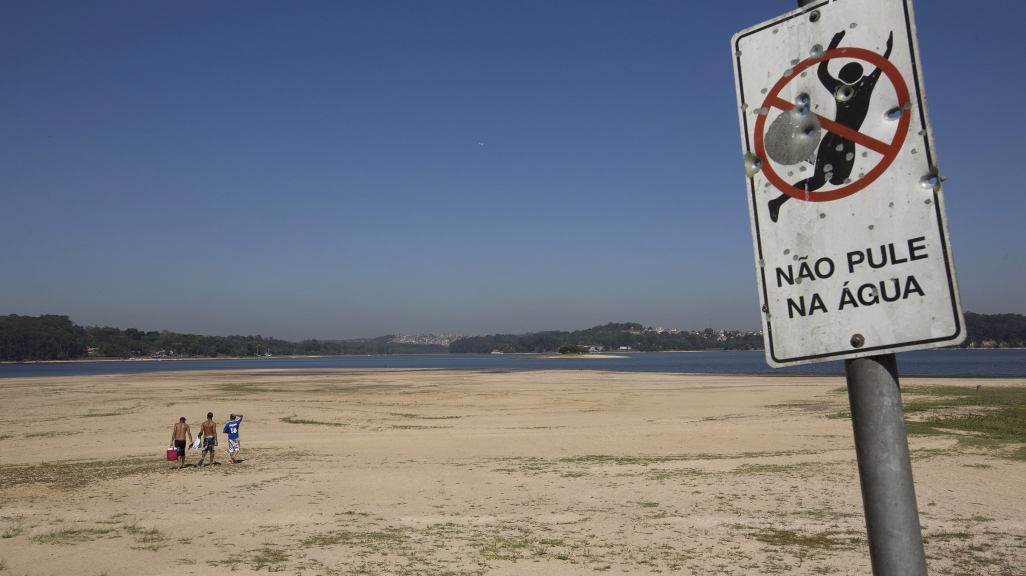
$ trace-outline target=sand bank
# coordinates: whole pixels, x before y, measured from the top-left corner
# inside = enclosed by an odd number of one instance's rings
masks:
[[[0,380],[0,572],[14,574],[224,574],[266,569],[297,574],[565,574],[678,572],[684,574],[866,574],[870,573],[851,433],[841,377],[782,378],[575,371],[496,374],[426,370],[249,370]],[[1011,460],[991,449],[958,446],[952,435],[912,436],[913,464],[931,574],[1012,574],[1026,564],[1026,462]],[[164,459],[172,424],[184,415],[195,431],[208,410],[222,424],[231,411],[244,413],[242,464],[229,465],[223,436],[215,467],[197,468],[198,454],[189,452],[189,468],[175,472]],[[907,379],[913,383],[975,386],[976,380]],[[983,385],[1025,385],[1024,380],[987,381]]]

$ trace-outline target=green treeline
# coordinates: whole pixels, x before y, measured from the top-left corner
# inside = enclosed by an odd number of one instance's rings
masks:
[[[1019,314],[1000,314],[988,315],[965,312],[967,336],[966,341],[960,346],[964,348],[1021,348],[1026,347],[1026,316]]]
[[[487,353],[497,350],[504,353],[542,353],[555,352],[565,343],[587,346],[600,346],[608,350],[618,350],[624,347],[638,351],[721,350],[748,350],[763,349],[763,339],[761,333],[742,332],[721,332],[709,328],[702,332],[664,332],[645,331],[640,323],[609,323],[588,329],[570,332],[552,331],[515,335],[498,334],[465,338],[450,344],[449,351],[455,353]]]
[[[496,350],[504,353],[555,352],[565,343],[602,347],[614,351],[626,346],[638,351],[709,350],[750,350],[763,349],[762,333],[719,331],[708,329],[702,332],[659,333],[642,330],[642,325],[634,323],[610,324],[572,332],[551,331],[516,335],[499,334],[461,339],[449,345],[450,352],[469,353],[486,353]],[[990,315],[965,312],[967,337],[959,348],[1026,348],[1026,316],[1019,314],[998,314]]]
[[[143,331],[132,328],[123,330],[109,327],[84,327],[76,325],[67,316],[45,315],[37,317],[10,315],[0,317],[0,361],[72,360],[92,357],[115,358],[164,356],[173,358],[186,357],[236,357],[262,355],[342,355],[447,353],[445,346],[390,343],[391,335],[373,339],[342,341],[326,341],[308,340],[293,342],[259,336],[204,336],[163,331]]]
[[[36,317],[11,315],[0,317],[0,360],[33,360],[74,359],[84,355],[84,347],[82,341],[85,331],[80,327],[75,326],[67,316],[47,315]]]

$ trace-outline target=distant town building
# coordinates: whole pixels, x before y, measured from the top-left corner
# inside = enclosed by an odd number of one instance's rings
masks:
[[[453,333],[445,333],[441,334],[428,334],[406,335],[404,334],[396,335],[388,341],[391,343],[406,344],[437,345],[448,346],[454,341],[467,337],[466,335]]]

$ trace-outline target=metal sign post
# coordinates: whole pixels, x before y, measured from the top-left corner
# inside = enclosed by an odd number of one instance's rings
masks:
[[[735,34],[732,40],[739,114],[767,361],[777,367],[844,359],[872,566],[875,576],[922,575],[927,574],[894,352],[957,345],[965,335],[935,149],[928,114],[911,0],[799,0],[799,9]]]
[[[901,400],[896,359],[894,354],[845,361],[846,376],[872,568],[874,576],[926,576],[927,570]]]

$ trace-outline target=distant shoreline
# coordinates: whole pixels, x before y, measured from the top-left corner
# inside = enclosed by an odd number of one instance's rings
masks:
[[[0,365],[37,364],[109,363],[201,361],[253,361],[283,359],[316,358],[338,358],[377,357],[384,358],[404,356],[419,356],[442,357],[458,355],[488,356],[490,353],[403,353],[401,354],[347,354],[325,355],[278,355],[267,357],[238,356],[170,358],[159,359],[144,357],[131,359],[123,358],[84,358],[69,360],[46,360],[0,361]],[[602,359],[625,358],[631,355],[641,354],[724,353],[753,352],[764,352],[764,350],[733,350],[712,349],[708,350],[612,351],[610,353],[596,354],[566,355],[543,353],[506,353],[500,354],[511,359],[546,359],[589,358]],[[988,348],[954,348],[925,349],[920,352],[1003,351],[1011,351],[1026,350],[1022,347]]]
[[[510,356],[510,359],[526,359],[530,360],[539,359],[557,359],[584,358],[601,359],[599,358],[612,359],[623,359],[627,356],[616,354],[539,354],[527,356],[523,355]]]
[[[158,359],[146,357],[142,358],[99,358],[64,360],[39,360],[17,361],[0,361],[0,365],[5,364],[63,364],[80,363],[131,362],[166,362],[189,361],[226,361],[233,360],[254,361],[279,359],[322,358],[365,357],[377,356],[381,357],[400,356],[444,356],[448,354],[432,353],[417,354],[411,353],[402,354],[356,354],[334,355],[282,355],[258,357],[244,356],[227,356],[214,358],[208,357],[168,358]]]

